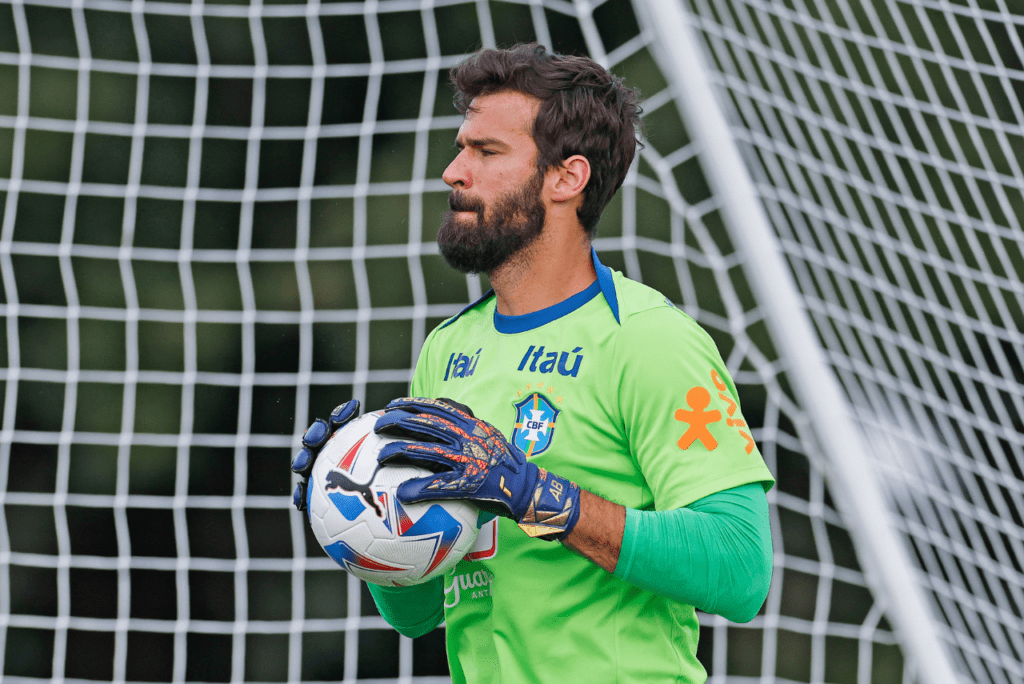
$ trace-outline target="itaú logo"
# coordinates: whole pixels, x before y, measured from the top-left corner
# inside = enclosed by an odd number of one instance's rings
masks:
[[[560,375],[570,377],[576,377],[579,372],[583,358],[582,347],[576,347],[570,352],[547,351],[544,345],[537,347],[531,344],[522,358],[517,370],[543,373],[548,374],[554,372],[556,368]]]
[[[464,595],[469,599],[477,599],[490,596],[494,578],[493,574],[486,570],[480,570],[453,575],[451,584],[445,584],[445,608],[451,608],[459,604]]]
[[[447,381],[451,379],[463,378],[472,376],[480,359],[482,348],[476,351],[475,354],[452,353],[448,361],[443,381]]]

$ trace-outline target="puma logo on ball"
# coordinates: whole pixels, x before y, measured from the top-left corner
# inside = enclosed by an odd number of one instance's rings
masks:
[[[377,514],[380,518],[384,519],[384,513],[378,504],[369,484],[360,484],[353,481],[344,473],[333,469],[326,477],[326,485],[325,489],[339,489],[360,494],[367,503]],[[380,465],[374,471],[374,478]],[[373,476],[369,479],[372,483]]]

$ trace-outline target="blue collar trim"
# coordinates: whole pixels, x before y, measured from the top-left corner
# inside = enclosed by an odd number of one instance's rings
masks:
[[[614,285],[611,269],[600,262],[595,249],[591,247],[592,259],[598,279],[586,289],[559,303],[538,311],[518,316],[499,314],[495,308],[494,325],[498,332],[509,334],[528,331],[534,329],[568,314],[583,306],[596,296],[598,292],[602,293],[614,316],[617,323],[621,324],[617,297]],[[442,329],[453,323],[465,313],[496,294],[490,288],[485,294],[440,326]]]
[[[524,332],[535,329],[575,311],[597,296],[600,291],[599,283],[595,281],[586,289],[559,303],[537,311],[521,315],[501,315],[495,308],[493,320],[495,328],[499,333],[511,334]]]
[[[597,275],[597,282],[612,312],[617,323],[621,325],[618,302],[611,269],[600,262],[597,255],[596,251],[592,246],[592,259]]]

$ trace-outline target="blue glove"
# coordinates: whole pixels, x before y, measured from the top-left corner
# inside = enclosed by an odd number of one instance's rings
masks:
[[[351,400],[334,408],[327,421],[319,418],[307,428],[301,440],[302,447],[291,460],[291,470],[302,477],[301,481],[297,484],[293,493],[293,502],[298,511],[304,511],[306,507],[306,491],[310,474],[314,466],[317,455],[335,431],[349,422],[359,414],[360,405],[358,400]]]
[[[378,458],[381,464],[392,462],[411,462],[436,472],[434,476],[409,480],[397,488],[397,498],[404,503],[439,500],[470,500],[484,509],[515,520],[528,535],[548,540],[562,540],[571,532],[579,517],[579,486],[569,480],[559,477],[528,461],[522,451],[508,442],[495,427],[475,417],[467,408],[445,399],[405,398],[392,401],[375,424],[375,432],[389,436],[417,440],[413,442],[394,442],[384,447]]]

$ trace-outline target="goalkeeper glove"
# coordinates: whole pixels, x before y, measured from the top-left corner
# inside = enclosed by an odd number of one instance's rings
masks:
[[[418,441],[412,442],[394,442],[384,447],[378,458],[381,464],[392,462],[411,462],[436,472],[433,476],[409,480],[398,487],[397,497],[405,503],[439,500],[470,500],[486,510],[514,519],[528,535],[547,540],[562,540],[571,532],[579,517],[579,486],[569,480],[559,477],[528,461],[522,451],[508,442],[495,427],[474,417],[468,408],[445,399],[406,398],[392,401],[375,424],[375,432]]]
[[[306,491],[310,474],[313,468],[317,455],[335,431],[349,422],[359,414],[360,405],[358,400],[351,400],[333,409],[328,420],[317,418],[313,424],[309,426],[303,435],[301,441],[302,447],[293,458],[291,464],[291,470],[302,477],[301,481],[297,484],[293,493],[293,502],[298,511],[304,511],[306,507]]]

